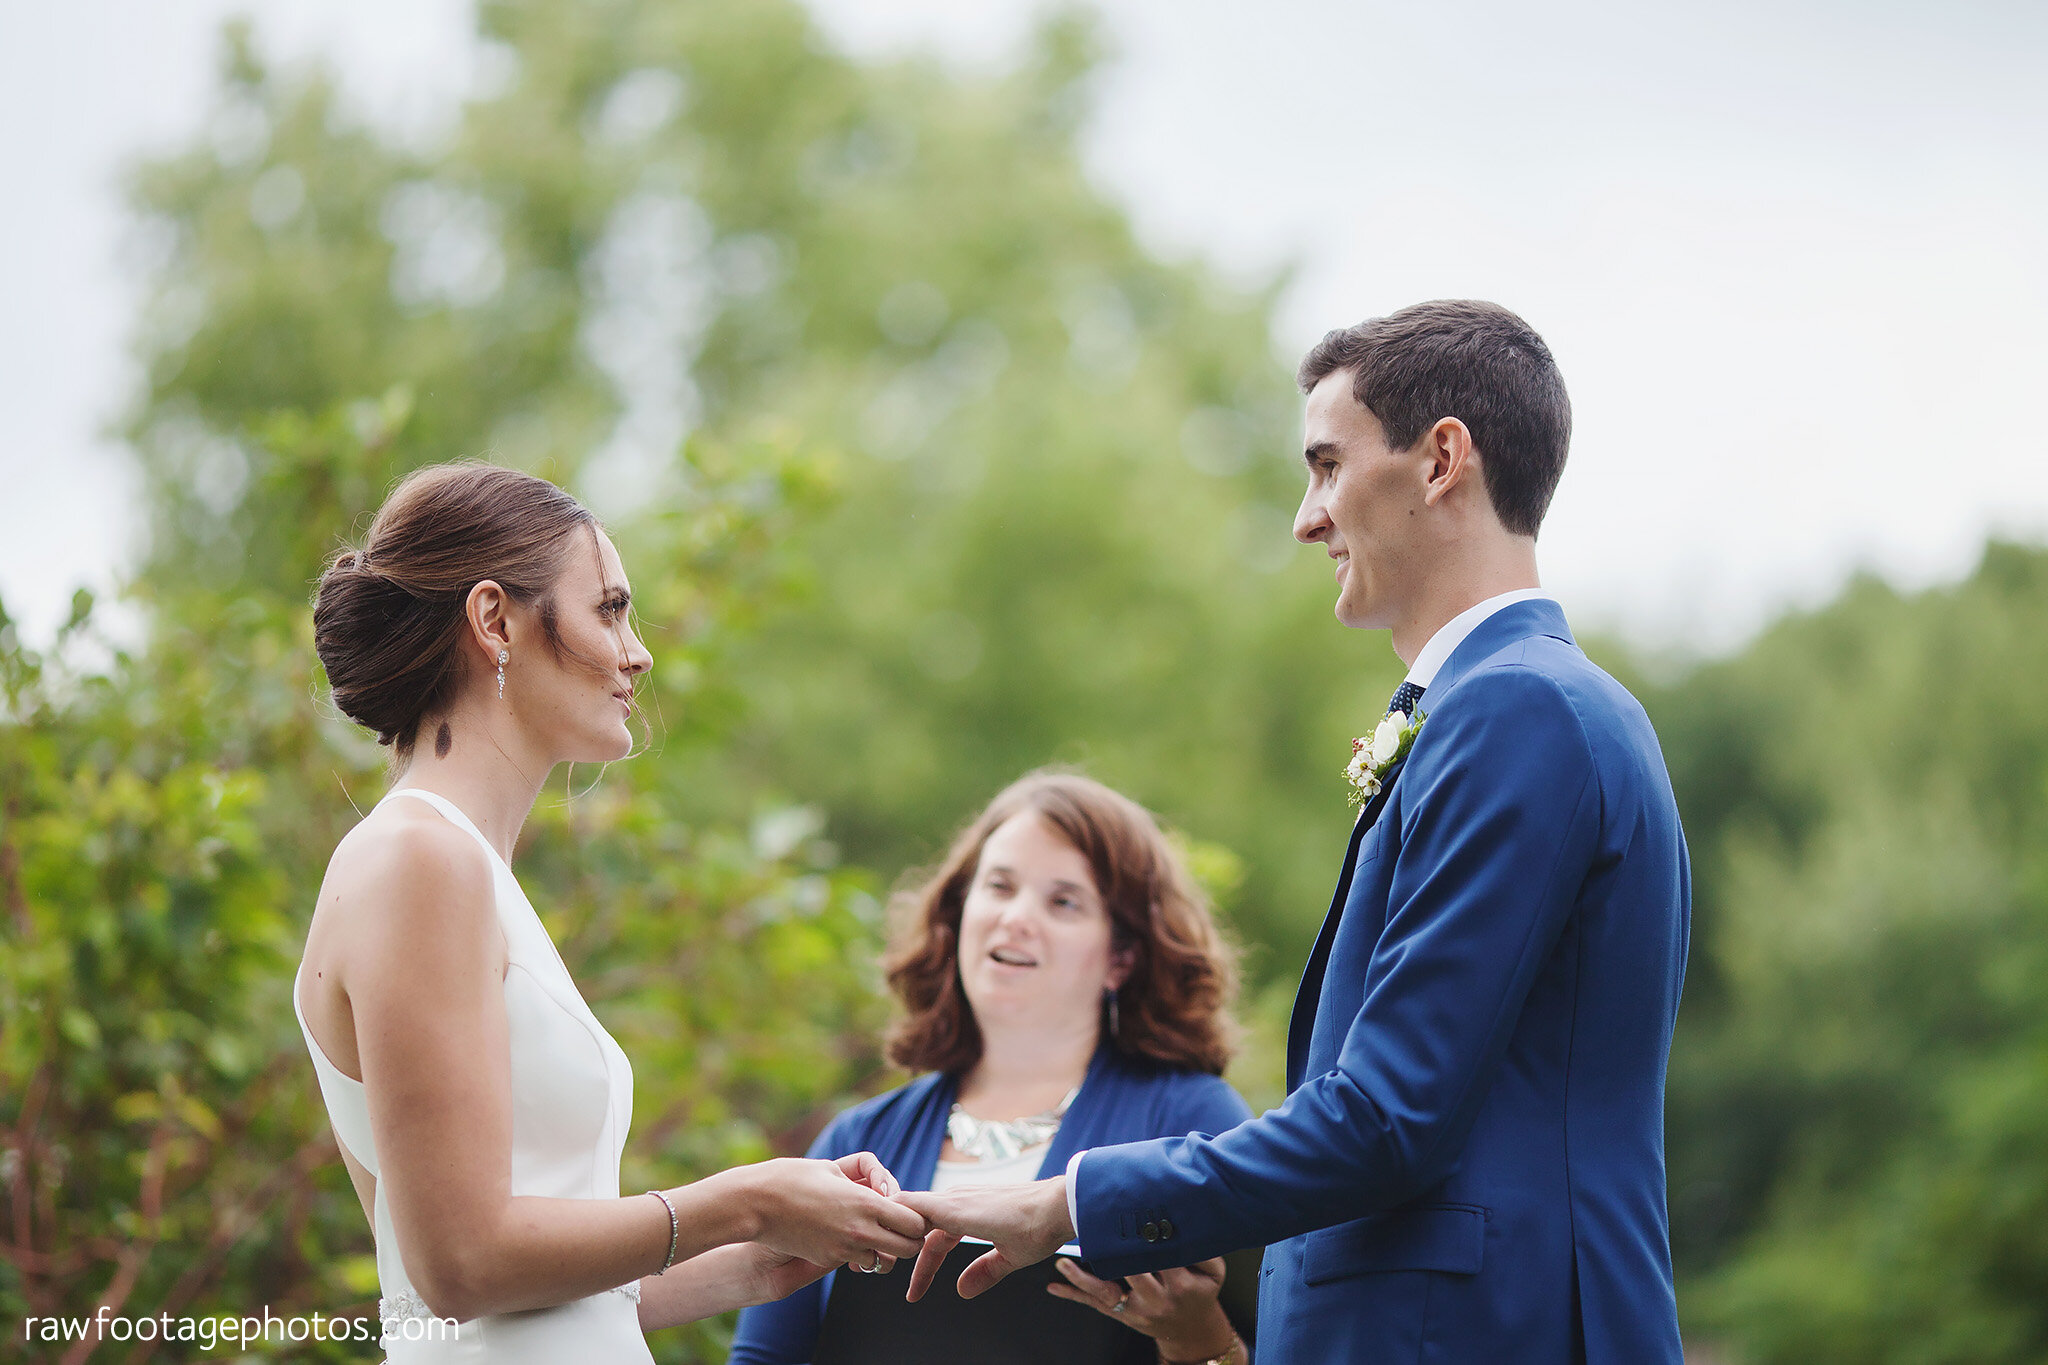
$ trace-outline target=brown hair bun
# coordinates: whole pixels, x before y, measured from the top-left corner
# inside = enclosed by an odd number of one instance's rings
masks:
[[[448,706],[458,682],[467,597],[478,581],[492,580],[521,605],[539,605],[544,636],[553,650],[562,647],[551,592],[578,529],[597,530],[594,516],[571,496],[545,479],[478,461],[466,460],[420,468],[399,482],[377,514],[362,546],[339,550],[320,577],[313,608],[315,649],[325,669],[336,707],[403,759],[411,753],[422,719]]]

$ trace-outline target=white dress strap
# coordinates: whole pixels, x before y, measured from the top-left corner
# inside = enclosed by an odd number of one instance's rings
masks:
[[[343,1073],[327,1056],[307,1023],[299,997],[300,981],[303,975],[303,961],[291,985],[294,1011],[314,1064],[317,1081],[339,1144],[373,1177],[379,1177],[379,1168],[368,1108],[366,1091],[362,1082]]]
[[[408,796],[416,798],[432,806],[451,822],[468,833],[482,845],[495,865],[503,865],[504,861],[496,849],[459,807],[446,797],[423,789],[405,787],[392,790],[377,804],[381,805],[395,797]]]

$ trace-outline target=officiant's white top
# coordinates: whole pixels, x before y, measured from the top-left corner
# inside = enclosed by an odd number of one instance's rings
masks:
[[[962,1187],[1029,1183],[1035,1181],[1052,1143],[1048,1141],[1023,1150],[1014,1157],[1002,1161],[938,1160],[930,1186],[930,1192],[939,1193]]]
[[[443,796],[403,787],[383,798],[412,797],[427,803],[483,845],[492,868],[495,909],[508,947],[504,991],[510,1049],[512,1116],[511,1193],[516,1196],[613,1199],[619,1196],[619,1162],[631,1117],[632,1073],[626,1056],[588,1008],[542,924],[509,868],[464,813]],[[548,1309],[474,1319],[453,1332],[426,1320],[430,1315],[401,1262],[382,1181],[378,1180],[372,1216],[384,1322],[383,1346],[392,1365],[440,1365],[457,1361],[509,1365],[596,1361],[652,1364],[637,1318],[638,1283]],[[374,1177],[379,1172],[364,1087],[332,1065],[307,1027],[294,980],[294,1004],[338,1142]]]

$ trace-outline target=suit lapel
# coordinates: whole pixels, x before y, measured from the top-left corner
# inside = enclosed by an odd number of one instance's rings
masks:
[[[1291,1091],[1300,1080],[1330,952],[1355,871],[1359,849],[1390,798],[1393,785],[1405,763],[1405,759],[1388,773],[1378,793],[1367,803],[1354,827],[1333,899],[1306,966],[1298,991],[1290,1024],[1287,1057],[1287,1087]]]

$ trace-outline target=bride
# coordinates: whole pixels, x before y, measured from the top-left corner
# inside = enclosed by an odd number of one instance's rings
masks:
[[[787,1295],[840,1263],[871,1271],[918,1250],[923,1220],[891,1199],[897,1183],[873,1156],[762,1162],[675,1188],[620,1197],[619,1161],[631,1113],[632,1075],[625,1055],[588,1008],[509,866],[520,829],[550,770],[561,761],[612,761],[630,753],[635,682],[652,664],[626,613],[631,594],[615,547],[583,506],[543,479],[464,461],[416,471],[393,491],[360,549],[339,553],[319,581],[314,640],[339,709],[392,748],[398,784],[337,846],[320,891],[293,997],[341,1153],[375,1235],[384,1348],[392,1362],[651,1361],[643,1332]]]

